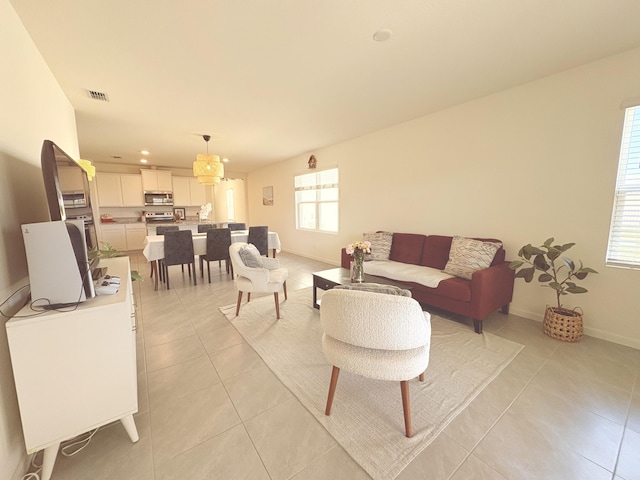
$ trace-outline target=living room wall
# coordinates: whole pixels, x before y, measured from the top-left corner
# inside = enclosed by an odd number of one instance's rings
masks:
[[[640,348],[640,310],[637,296],[640,283],[640,271],[604,267],[623,120],[623,102],[640,97],[640,48],[498,93],[342,143],[325,147],[250,173],[248,185],[249,224],[265,224],[279,232],[284,250],[339,265],[341,247],[368,231],[382,230],[434,234],[493,237],[504,241],[508,259],[515,259],[519,248],[526,243],[540,244],[551,235],[560,243],[577,242],[569,255],[600,272],[583,281],[590,293],[562,298],[567,307],[581,306],[585,312],[585,329],[587,334]],[[340,183],[340,231],[336,235],[295,230],[293,176],[307,172],[307,159],[314,152],[319,170],[339,166]],[[556,300],[551,290],[517,280],[511,313],[541,321],[545,305]],[[273,186],[274,206],[262,206],[262,187]]]
[[[27,33],[8,0],[0,0],[0,44],[11,47],[0,49],[0,63],[3,73],[0,79],[0,188],[0,303],[20,287],[28,283],[28,274],[20,224],[49,220],[40,164],[40,150],[44,139],[51,139],[72,156],[77,157],[78,149],[74,111]],[[6,318],[1,317],[0,338],[0,479],[20,479],[25,470],[26,455],[5,329]],[[17,295],[1,308],[3,312],[15,310],[19,301],[24,301],[24,296]],[[33,362],[45,361],[34,352]]]

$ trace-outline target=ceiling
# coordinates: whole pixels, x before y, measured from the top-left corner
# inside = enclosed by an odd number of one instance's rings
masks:
[[[202,134],[212,135],[208,151],[229,158],[228,171],[245,172],[330,145],[610,55],[640,46],[640,0],[221,0],[10,0],[36,45],[76,111],[80,155],[95,162],[138,164],[143,149],[150,150],[149,165],[190,168],[196,154],[207,150]],[[380,29],[391,29],[392,37],[384,42],[373,41],[373,34]],[[88,89],[107,94],[108,102],[90,99]]]

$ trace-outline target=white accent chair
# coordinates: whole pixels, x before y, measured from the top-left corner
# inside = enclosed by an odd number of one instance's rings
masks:
[[[431,334],[430,314],[422,311],[420,304],[413,298],[366,291],[333,289],[323,293],[320,314],[323,331],[322,346],[326,357],[333,367],[325,414],[330,415],[340,369],[366,377],[383,380],[400,381],[403,406],[406,437],[412,437],[410,398],[408,381],[418,376],[422,382],[428,365]]]
[[[238,242],[232,243],[229,249],[229,255],[232,265],[232,271],[237,277],[237,283],[238,295],[236,313],[236,317],[239,314],[243,292],[247,292],[247,302],[250,302],[251,293],[258,292],[273,292],[275,301],[277,319],[280,319],[279,300],[278,292],[282,289],[287,300],[286,280],[288,276],[288,270],[285,268],[280,268],[279,260],[275,258],[263,257],[258,254],[258,266],[247,266],[240,255],[240,251],[247,243]]]

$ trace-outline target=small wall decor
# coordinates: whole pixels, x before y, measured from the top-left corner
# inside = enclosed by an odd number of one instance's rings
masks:
[[[176,221],[179,220],[185,220],[186,216],[185,208],[174,208],[173,210],[174,214],[174,218]]]
[[[311,155],[308,161],[308,168],[311,169],[315,169],[316,167],[317,162],[315,156],[313,155]]]
[[[273,191],[273,186],[266,186],[268,187],[263,187],[263,205],[268,206],[273,206],[274,204]]]

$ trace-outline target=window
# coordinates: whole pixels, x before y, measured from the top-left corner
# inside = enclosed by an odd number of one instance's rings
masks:
[[[226,191],[227,209],[227,215],[228,221],[234,221],[235,216],[234,207],[234,198],[233,189],[229,189]]]
[[[296,225],[298,229],[334,232],[338,232],[338,168],[303,175],[295,176]]]
[[[614,202],[606,261],[607,266],[619,266],[631,268],[640,268],[640,106],[626,108],[625,114]]]

